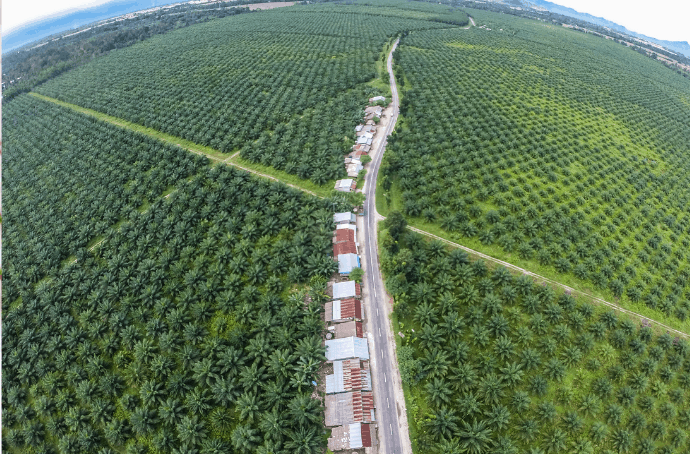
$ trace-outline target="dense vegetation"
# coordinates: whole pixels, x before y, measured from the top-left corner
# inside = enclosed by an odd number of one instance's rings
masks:
[[[68,257],[81,257],[90,242],[106,233],[112,225],[135,214],[137,210],[158,199],[181,179],[194,175],[207,163],[207,159],[138,134],[134,134],[64,108],[25,95],[3,107],[3,169],[4,212],[3,297],[6,302],[14,301],[20,292],[27,291],[46,275],[56,273]]]
[[[322,306],[325,277],[333,273],[335,264],[329,256],[333,226],[331,203],[224,166],[192,166],[196,174],[186,179],[187,162],[203,164],[204,160],[155,144],[36,100],[19,98],[5,112],[5,184],[13,196],[5,198],[5,232],[29,237],[34,229],[42,228],[28,241],[7,241],[12,271],[3,278],[3,449],[8,452],[108,453],[112,452],[319,453],[324,446],[321,403],[311,398],[315,373],[324,359]],[[76,253],[78,260],[56,268],[36,285],[23,285],[20,300],[7,291],[28,271],[27,264],[44,259],[35,243],[49,239],[60,257]],[[59,229],[59,222],[69,222],[72,229],[116,220],[120,214],[127,217],[104,234],[104,241],[90,252],[69,229]],[[160,179],[170,163],[180,168],[169,197],[159,197],[168,182]],[[127,203],[121,207],[100,194],[108,189]],[[46,158],[44,139],[53,136],[52,156]],[[46,200],[27,209],[26,200]],[[35,134],[28,134],[23,124],[35,127]],[[34,147],[24,147],[24,134]],[[23,117],[16,124],[6,118]]]
[[[245,0],[221,2],[213,4],[181,4],[97,25],[92,24],[81,28],[78,33],[72,31],[45,38],[41,44],[32,47],[26,46],[18,50],[7,52],[2,58],[3,69],[2,80],[5,85],[2,95],[5,103],[18,95],[29,91],[42,83],[95,58],[106,54],[112,50],[126,47],[155,35],[213,19],[225,17],[250,11],[246,8],[239,8],[235,6],[251,2]]]
[[[690,423],[690,347],[688,340],[656,335],[650,327],[565,294],[557,294],[550,286],[537,286],[529,276],[514,277],[503,266],[492,270],[481,260],[473,261],[461,250],[448,251],[441,241],[426,242],[421,236],[403,230],[402,216],[391,215],[382,237],[382,268],[395,301],[396,331],[405,334],[398,350],[399,365],[407,396],[407,409],[415,452],[447,454],[464,453],[547,453],[686,453],[690,447],[687,430]]]
[[[354,7],[344,7],[340,13],[316,6],[269,11],[216,20],[157,36],[131,47],[114,52],[47,83],[37,89],[40,93],[119,117],[226,152],[241,149],[243,157],[279,168],[321,184],[345,174],[342,158],[354,142],[354,127],[361,118],[367,97],[362,85],[377,77],[376,65],[386,40],[405,29],[444,27],[449,25],[431,21],[358,13]],[[260,144],[251,143],[264,136]],[[413,11],[410,16],[424,15]]]
[[[440,226],[448,236],[479,249],[584,286],[592,286],[646,314],[684,326],[690,312],[688,291],[690,231],[690,126],[689,82],[663,67],[616,44],[572,32],[551,25],[487,13],[472,14],[489,29],[414,31],[403,38],[396,52],[396,76],[406,89],[401,108],[403,127],[395,134],[385,155],[383,189],[389,192],[391,208],[402,210],[415,224]]]

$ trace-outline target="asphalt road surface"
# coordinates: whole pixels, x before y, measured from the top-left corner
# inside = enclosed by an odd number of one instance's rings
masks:
[[[363,232],[367,261],[366,265],[365,282],[371,302],[371,313],[367,315],[370,319],[374,341],[370,347],[370,356],[374,357],[377,365],[373,379],[376,384],[377,401],[376,416],[379,430],[380,452],[388,454],[403,454],[403,441],[400,426],[393,384],[393,378],[397,371],[397,362],[388,339],[389,327],[386,294],[381,273],[376,241],[377,223],[377,214],[375,204],[376,181],[388,135],[392,132],[397,120],[399,108],[399,101],[397,89],[392,70],[392,55],[398,44],[399,38],[394,44],[388,57],[387,65],[392,93],[392,114],[384,132],[384,138],[381,142],[370,167],[364,191],[366,197],[364,227]],[[404,401],[399,404],[404,406]]]

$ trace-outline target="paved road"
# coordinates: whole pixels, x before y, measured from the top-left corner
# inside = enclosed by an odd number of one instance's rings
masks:
[[[404,408],[404,401],[397,402],[395,396],[394,381],[398,374],[396,357],[388,339],[393,339],[388,316],[389,310],[386,306],[388,302],[381,274],[376,240],[377,226],[377,215],[375,205],[375,194],[377,177],[388,135],[393,131],[398,116],[399,102],[397,89],[392,70],[392,54],[398,44],[399,38],[394,44],[388,57],[387,65],[392,93],[392,114],[384,132],[384,137],[371,163],[364,189],[366,197],[364,226],[363,230],[366,261],[365,283],[370,302],[370,314],[366,314],[370,321],[370,356],[375,357],[374,380],[377,406],[376,414],[379,429],[380,453],[399,454],[409,452],[410,448],[404,449],[404,446],[409,446],[409,434],[401,429],[401,417],[405,417],[405,412],[398,413],[398,406]]]

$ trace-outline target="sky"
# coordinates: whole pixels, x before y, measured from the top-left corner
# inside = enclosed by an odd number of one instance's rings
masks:
[[[100,5],[112,0],[35,0],[31,1],[23,0],[2,0],[2,34],[10,32],[19,26],[55,15],[60,15],[86,8]]]
[[[554,3],[571,8],[581,13],[586,13],[609,20],[625,27],[629,30],[662,40],[677,41],[690,41],[690,0],[684,0],[579,0],[548,0]]]
[[[604,18],[624,26],[630,30],[659,39],[675,41],[690,41],[690,0],[617,0],[550,0],[560,5],[572,8],[582,13],[586,13]],[[54,15],[60,15],[86,8],[101,5],[113,0],[2,0],[2,31],[3,35],[22,25]],[[151,5],[158,3],[170,3],[151,0]]]

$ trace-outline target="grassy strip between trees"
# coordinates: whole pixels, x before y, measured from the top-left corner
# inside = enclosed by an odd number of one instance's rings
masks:
[[[538,265],[534,267],[535,262],[520,259],[517,253],[507,253],[497,245],[485,246],[476,238],[468,238],[461,235],[447,232],[434,223],[427,222],[420,218],[413,218],[407,217],[409,225],[452,242],[459,243],[474,250],[525,269],[529,271],[572,288],[576,291],[608,301],[615,301],[617,305],[619,301],[610,291],[602,291],[595,288],[588,283],[573,276],[560,274],[554,271],[552,267]],[[650,319],[664,324],[685,333],[690,333],[690,321],[681,322],[675,317],[668,317],[657,311],[653,311],[642,303],[634,303],[626,301],[624,308],[638,313]],[[393,211],[398,211],[402,209],[402,199],[399,192],[394,187],[389,191],[384,191],[379,178],[376,189],[376,208],[378,213],[386,217]],[[388,200],[386,193],[390,194]]]
[[[66,107],[109,123],[153,137],[167,143],[179,146],[193,153],[205,155],[211,160],[243,168],[253,173],[271,177],[304,191],[310,192],[321,197],[326,197],[330,195],[333,184],[332,182],[319,186],[308,180],[304,180],[297,177],[270,167],[249,162],[239,156],[231,157],[235,154],[226,154],[212,148],[192,142],[188,140],[170,135],[153,129],[90,109],[82,107],[33,92],[30,95],[42,100]]]

